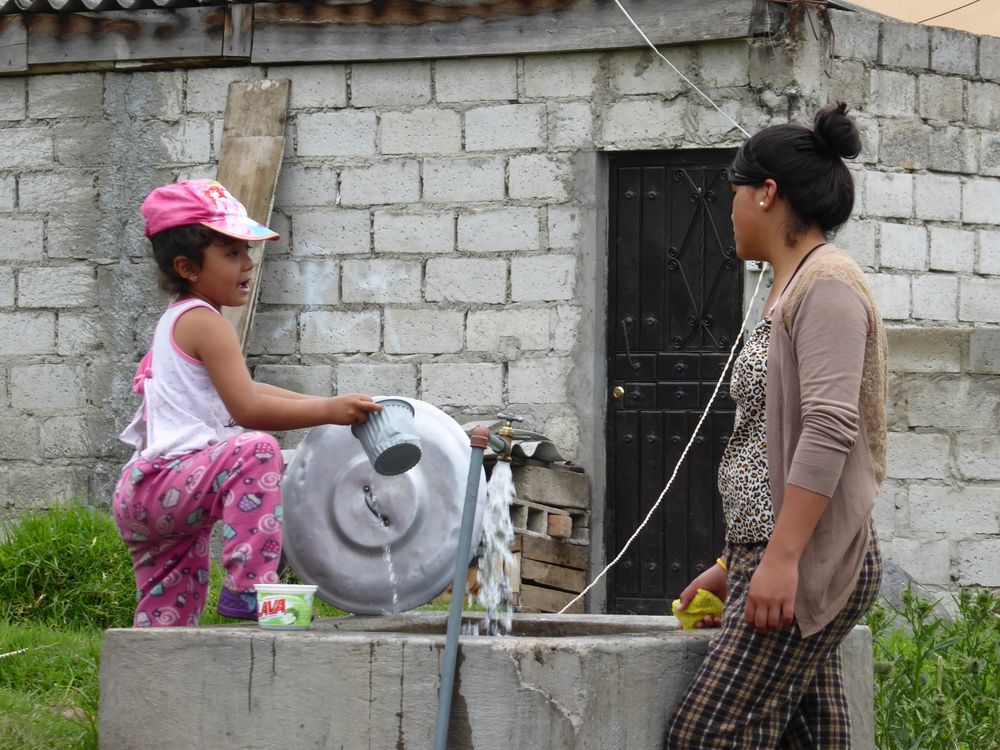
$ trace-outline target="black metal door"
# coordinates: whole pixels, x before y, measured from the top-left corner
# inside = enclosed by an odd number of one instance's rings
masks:
[[[732,195],[724,170],[734,153],[727,151],[682,151],[623,154],[610,159],[607,455],[608,465],[606,540],[608,560],[617,555],[657,499],[677,463],[714,388],[742,319],[742,265],[735,253],[731,216]],[[663,502],[633,546],[612,571],[608,591],[608,612],[662,615],[692,577],[714,562],[723,545],[723,519],[716,479],[718,466],[732,427],[735,407],[726,382]]]

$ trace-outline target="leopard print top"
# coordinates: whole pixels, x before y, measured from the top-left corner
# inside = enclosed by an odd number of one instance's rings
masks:
[[[733,366],[731,393],[737,405],[734,428],[719,468],[718,482],[725,517],[727,542],[737,544],[750,544],[768,542],[774,526],[765,438],[766,432],[765,411],[766,393],[767,352],[771,328],[770,318],[763,318],[748,336],[744,346]]]

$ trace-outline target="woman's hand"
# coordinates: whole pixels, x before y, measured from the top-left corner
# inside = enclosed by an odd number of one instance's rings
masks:
[[[689,583],[679,596],[679,609],[684,610],[695,596],[699,588],[704,589],[716,595],[720,600],[725,601],[727,593],[727,573],[717,564],[713,564],[710,568],[704,571]],[[721,618],[707,615],[696,624],[696,628],[720,627],[722,623]]]
[[[762,633],[785,628],[791,625],[794,617],[794,607],[798,582],[798,568],[796,560],[779,560],[765,552],[760,564],[750,580],[745,616],[746,623]]]
[[[350,425],[365,423],[369,413],[382,411],[382,407],[374,401],[369,395],[353,393],[326,399],[329,406],[328,421],[333,424]]]

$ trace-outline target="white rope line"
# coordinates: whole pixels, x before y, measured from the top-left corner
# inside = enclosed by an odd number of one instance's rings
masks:
[[[615,3],[652,50],[665,62],[673,69],[676,74],[700,95],[725,118],[744,134],[748,139],[752,135],[746,130],[734,119],[719,107],[715,102],[687,77],[668,59],[661,53],[618,0],[614,0]]]
[[[694,429],[690,439],[681,454],[667,483],[639,526],[627,541],[618,554],[584,589],[561,609],[557,614],[563,614],[593,588],[624,555],[646,525],[665,497],[678,473],[706,418],[709,413],[732,362],[753,308],[753,302],[757,297],[764,275],[761,271],[749,304],[723,370],[707,405]]]

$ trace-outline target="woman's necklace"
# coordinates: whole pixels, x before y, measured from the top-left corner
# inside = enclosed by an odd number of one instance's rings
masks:
[[[793,271],[791,275],[775,299],[774,303],[770,307],[764,320],[770,320],[774,310],[791,283],[795,278],[809,257],[819,248],[828,243],[824,241],[811,248],[800,260]]]

